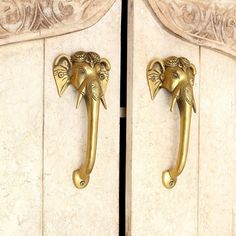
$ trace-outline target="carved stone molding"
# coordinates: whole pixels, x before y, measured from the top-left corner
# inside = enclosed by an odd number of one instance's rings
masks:
[[[115,1],[116,0],[0,0],[0,45],[12,42],[52,36],[63,34],[84,29],[91,26],[101,19],[110,8]]]
[[[161,22],[171,31],[183,38],[193,43],[217,49],[232,55],[236,57],[236,1],[220,0],[148,0],[151,7]]]

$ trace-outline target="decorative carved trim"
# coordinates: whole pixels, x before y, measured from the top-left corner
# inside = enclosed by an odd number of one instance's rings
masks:
[[[12,42],[59,35],[84,29],[91,26],[101,19],[110,8],[115,1],[116,0],[0,0],[0,45]]]
[[[217,49],[230,54],[236,57],[236,1],[223,0],[148,0],[150,5],[159,19],[169,30],[191,42],[200,45]]]

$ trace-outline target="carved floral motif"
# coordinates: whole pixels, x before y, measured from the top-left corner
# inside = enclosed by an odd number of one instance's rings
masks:
[[[180,36],[196,44],[215,48],[236,56],[236,1],[206,0],[148,0],[151,6],[161,22],[169,29]]]
[[[115,0],[0,0],[0,45],[9,42],[19,41],[24,38],[29,39],[57,35],[83,29],[92,25],[98,21],[111,7]],[[27,34],[27,36],[22,36],[23,34]],[[8,38],[8,40],[2,40]]]

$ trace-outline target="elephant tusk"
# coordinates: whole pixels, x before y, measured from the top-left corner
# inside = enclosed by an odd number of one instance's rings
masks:
[[[104,96],[102,96],[101,99],[103,105],[106,110],[107,108],[107,106],[106,101]]]
[[[80,94],[78,91],[78,97],[76,105],[77,110],[79,106],[84,95],[85,94],[81,92]]]
[[[173,92],[171,106],[170,111],[172,112],[177,101],[177,99],[179,96],[179,88],[178,90]]]

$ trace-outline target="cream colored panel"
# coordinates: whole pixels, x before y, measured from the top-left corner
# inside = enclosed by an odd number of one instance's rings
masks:
[[[46,42],[46,49],[45,70],[46,75],[45,90],[45,144],[44,175],[44,235],[47,236],[55,235],[59,236],[94,235],[118,235],[118,229],[119,171],[119,109],[120,53],[120,24],[121,6],[120,1],[116,1],[111,9],[96,25],[83,31],[45,40]],[[89,184],[85,189],[79,190],[74,187],[72,180],[72,173],[82,162],[85,156],[86,149],[87,121],[87,114],[85,105],[83,102],[77,111],[75,107],[76,105],[77,94],[74,89],[69,87],[61,99],[59,98],[57,92],[52,72],[52,64],[55,57],[62,53],[71,54],[79,50],[90,51],[95,51],[102,57],[106,57],[110,62],[112,66],[106,96],[108,110],[105,110],[101,105],[100,112],[97,156],[95,166],[91,174]]]
[[[41,177],[42,173],[42,134],[43,112],[43,40],[17,44],[0,47],[0,69],[1,79],[0,94],[0,109],[1,113],[0,120],[0,208],[0,235],[7,236],[12,236],[41,235],[42,195],[42,181]]]
[[[236,236],[236,172],[236,129],[236,63],[234,59],[213,51],[206,49],[201,49],[201,98],[200,102],[201,106],[200,117],[200,157],[199,186],[199,236],[206,236],[211,235],[218,236],[229,235]]]
[[[132,159],[132,187],[131,202],[131,235],[139,236],[143,235],[154,236],[158,235],[162,236],[177,235],[182,236],[197,235],[197,192],[198,170],[198,119],[199,113],[193,114],[192,119],[189,153],[187,163],[183,172],[178,179],[177,184],[172,190],[165,189],[161,180],[162,171],[167,169],[176,161],[178,145],[179,131],[179,112],[177,107],[172,114],[170,110],[171,95],[161,90],[154,101],[151,100],[146,79],[146,67],[149,61],[157,57],[163,58],[174,55],[187,57],[198,69],[199,53],[199,48],[175,37],[163,30],[159,23],[153,15],[148,6],[141,0],[134,0],[134,18],[133,68],[133,76],[128,79],[133,81],[129,83],[134,85],[128,87],[128,92],[133,95],[129,98],[128,115],[128,119],[132,120],[127,130],[132,133],[132,140],[128,140],[128,148],[131,148],[132,156],[127,156]],[[194,89],[195,98],[198,105],[199,74],[197,74]]]

